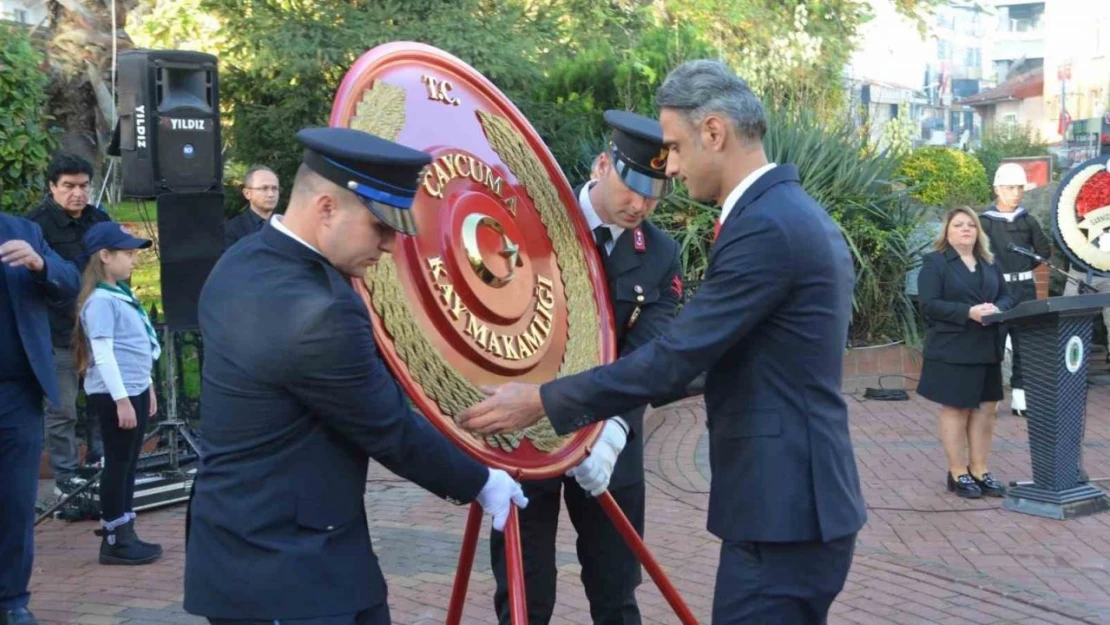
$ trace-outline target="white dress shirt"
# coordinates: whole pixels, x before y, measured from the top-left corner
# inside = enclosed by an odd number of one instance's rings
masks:
[[[722,206],[722,212],[720,218],[720,222],[722,225],[745,191],[751,187],[762,175],[776,166],[776,163],[769,163],[752,172],[741,181],[729,194],[726,198]]]
[[[589,191],[596,182],[591,182],[583,186],[579,196],[579,206],[592,233],[595,228],[602,225],[606,225],[610,230],[612,235],[610,239],[606,244],[606,254],[611,254],[617,240],[625,230],[619,226],[611,224],[604,224],[592,205]]]
[[[298,242],[319,255],[324,256],[321,252],[288,229],[282,222],[283,215],[274,213],[269,221],[275,229]]]

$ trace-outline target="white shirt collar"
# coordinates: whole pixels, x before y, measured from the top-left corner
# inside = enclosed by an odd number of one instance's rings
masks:
[[[776,163],[768,163],[752,172],[741,181],[730,193],[726,198],[722,206],[722,212],[720,218],[720,223],[724,223],[726,219],[745,191],[751,187],[762,175],[776,166]]]
[[[593,207],[589,192],[596,182],[590,182],[581,189],[579,196],[579,206],[586,220],[591,232],[598,226],[603,225],[601,218]],[[607,244],[607,252],[611,252],[613,246],[625,229],[613,224],[604,224],[609,228],[612,234],[612,238]]]
[[[271,217],[269,221],[274,228],[283,234],[291,238],[321,256],[324,256],[321,252],[288,229],[288,228],[282,221],[283,216],[275,213]]]
[[[1021,215],[1025,213],[1025,209],[1019,206],[1018,208],[1011,212],[1004,212],[999,210],[995,207],[989,210],[983,212],[983,216],[1004,220],[1012,223]]]

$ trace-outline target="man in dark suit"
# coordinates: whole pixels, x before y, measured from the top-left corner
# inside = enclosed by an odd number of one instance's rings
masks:
[[[29,597],[28,587],[33,563],[33,533],[39,469],[43,443],[43,396],[57,403],[58,389],[51,346],[50,307],[76,298],[80,281],[76,268],[53,251],[46,242],[39,226],[27,220],[0,213],[0,503],[0,625],[34,625],[38,622],[27,608]]]
[[[565,477],[524,483],[529,505],[520,517],[529,625],[546,625],[551,618],[555,602],[557,573],[555,555],[561,489],[572,524],[578,533],[577,552],[582,568],[581,575],[594,625],[637,625],[642,621],[634,593],[641,580],[641,565],[594,497],[607,489],[642,537],[644,529],[644,484],[642,423],[645,406],[640,406],[608,420],[590,455]],[[625,356],[661,333],[675,314],[683,289],[679,244],[646,219],[670,188],[661,128],[658,121],[624,111],[607,111],[604,118],[614,128],[609,148],[600,154],[593,169],[596,180],[576,190],[579,206],[594,235],[603,262],[615,318],[619,353]],[[503,534],[494,531],[489,542],[496,584],[495,607],[501,625],[510,623]]]
[[[323,625],[384,625],[390,622],[384,578],[372,550],[362,497],[370,458],[454,504],[476,500],[494,516],[494,526],[502,529],[512,502],[526,505],[520,486],[503,471],[491,470],[472,460],[411,409],[377,351],[367,308],[349,283],[393,248],[395,232],[416,233],[410,208],[420,170],[432,159],[426,154],[350,128],[317,128],[302,130],[296,137],[306,148],[285,217],[275,216],[261,231],[228,251],[212,270],[199,300],[199,319],[206,349],[202,381],[202,415],[205,443],[190,511],[185,578],[184,609],[217,623]]]
[[[843,586],[854,551],[855,537],[866,518],[841,390],[843,353],[850,318],[854,275],[849,249],[834,220],[802,189],[795,166],[768,164],[761,144],[767,126],[761,104],[744,82],[717,61],[692,61],[674,69],[656,94],[668,156],[668,173],[684,180],[693,199],[715,202],[723,207],[721,226],[702,286],[662,335],[615,363],[541,385],[509,384],[489,391],[495,395],[458,415],[463,428],[485,433],[519,430],[547,413],[556,431],[565,433],[648,401],[656,405],[685,393],[687,383],[707,369],[705,391],[712,477],[707,529],[722,539],[712,623],[824,623],[830,605]]]
[[[248,204],[242,212],[225,223],[224,234],[225,248],[228,248],[240,239],[261,230],[263,226],[272,216],[280,198],[280,188],[278,176],[268,167],[261,165],[254,165],[247,172],[244,178],[243,194]]]

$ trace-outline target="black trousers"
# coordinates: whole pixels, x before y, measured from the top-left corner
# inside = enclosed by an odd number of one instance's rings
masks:
[[[383,602],[379,605],[354,614],[341,615],[300,619],[241,620],[231,619],[208,619],[211,625],[391,625],[390,613],[387,602]]]
[[[109,522],[119,519],[132,509],[137,459],[140,453],[150,407],[149,389],[129,398],[136,414],[137,426],[131,429],[121,429],[119,425],[116,403],[109,394],[92,394],[87,396],[87,405],[91,413],[99,418],[104,446],[104,467],[99,486],[99,496],[102,520]]]
[[[712,612],[712,625],[735,625],[755,623],[762,625],[824,625],[831,605],[843,587],[854,555],[856,533],[829,542],[773,543],[722,541]]]
[[[581,488],[573,478],[556,478],[522,484],[530,505],[520,511],[522,551],[529,625],[547,625],[552,617],[556,595],[556,540],[561,491],[566,502],[568,514],[577,532],[577,553],[581,568],[581,578],[590,607],[592,620],[595,625],[640,625],[641,619],[634,592],[642,580],[641,565],[598,502]],[[496,583],[494,605],[500,625],[508,625],[510,621],[503,532],[492,531],[490,540],[491,560]],[[618,504],[642,538],[644,531],[644,481],[610,490]]]
[[[34,389],[28,388],[25,393],[14,393],[6,396],[20,395],[13,400],[20,405],[3,406],[4,423],[0,423],[0,611],[26,607],[30,597],[28,590],[29,582],[32,573],[35,508],[38,486],[39,465],[44,442],[42,395],[33,381]]]

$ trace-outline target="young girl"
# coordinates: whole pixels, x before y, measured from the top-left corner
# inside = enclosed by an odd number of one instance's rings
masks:
[[[162,546],[139,541],[134,529],[135,512],[131,510],[137,461],[147,421],[156,411],[156,398],[151,376],[153,362],[160,356],[160,347],[148,316],[139,301],[122,281],[130,277],[137,261],[137,250],[150,247],[152,241],[134,237],[119,223],[105,222],[93,225],[84,236],[85,253],[88,258],[77,303],[78,319],[74,334],[74,348],[78,371],[84,374],[84,385],[90,417],[98,419],[102,427],[105,466],[100,480],[101,528],[95,533],[102,538],[99,560],[101,564],[143,564],[152,562],[162,555]]]

